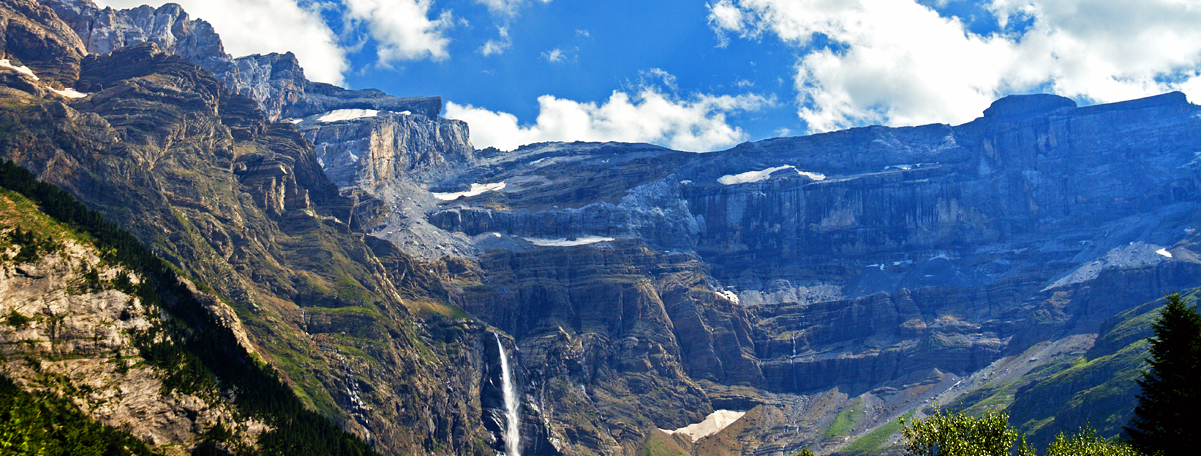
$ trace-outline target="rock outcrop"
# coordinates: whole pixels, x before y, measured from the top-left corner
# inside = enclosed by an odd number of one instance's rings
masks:
[[[338,186],[344,188],[362,188],[368,191],[399,181],[415,180],[422,174],[447,172],[450,168],[472,162],[474,152],[469,139],[465,122],[438,118],[437,109],[428,115],[416,114],[409,111],[377,111],[356,110],[349,116],[361,116],[340,120],[335,118],[340,112],[335,110],[331,113],[324,112],[306,117],[296,124],[307,140],[313,143],[326,175]]]
[[[259,434],[270,429],[260,422],[238,417],[237,410],[212,391],[185,393],[164,385],[171,373],[145,360],[133,340],[161,325],[161,311],[120,286],[121,281],[135,286],[144,279],[126,268],[103,261],[98,250],[65,227],[40,214],[29,201],[10,192],[0,196],[0,237],[4,238],[0,261],[0,314],[5,316],[0,323],[0,371],[23,387],[41,394],[70,398],[88,416],[107,425],[122,429],[156,447],[196,448],[210,430],[221,427],[234,431],[236,439],[252,445]],[[27,230],[36,226],[33,236],[43,246],[32,258],[22,258],[18,253],[32,245],[13,242],[15,230]]]
[[[53,10],[33,0],[12,0],[0,5],[0,40],[0,45],[4,50],[3,57],[9,65],[0,65],[0,71],[5,72],[19,66],[26,66],[41,78],[60,88],[73,86],[79,74],[80,60],[88,53],[84,45],[65,23],[56,16]]]

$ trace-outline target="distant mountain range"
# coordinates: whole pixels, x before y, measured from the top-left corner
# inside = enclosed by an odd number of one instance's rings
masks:
[[[999,99],[976,120],[959,126],[875,127],[746,143],[725,151],[700,154],[626,143],[542,143],[508,151],[473,148],[466,123],[441,118],[441,98],[406,98],[309,82],[292,54],[231,58],[210,25],[188,17],[177,4],[115,11],[84,0],[0,0],[0,157],[28,169],[126,230],[192,285],[191,293],[240,347],[222,346],[274,368],[300,401],[383,454],[498,454],[512,438],[501,358],[517,391],[520,454],[792,454],[806,447],[823,454],[895,454],[899,416],[924,417],[932,402],[973,411],[1009,409],[1014,422],[1039,444],[1088,422],[1108,437],[1117,433],[1134,406],[1134,374],[1141,366],[1147,325],[1164,293],[1201,286],[1201,158],[1201,110],[1179,93],[1086,108],[1054,95],[1019,95]],[[221,383],[200,396],[224,415],[179,413],[160,420],[75,402],[89,419],[119,428],[136,424],[132,435],[151,444],[238,452],[277,448],[260,438],[270,421],[242,411],[238,388]],[[51,335],[50,314],[0,323],[5,357],[0,369],[26,391],[80,392],[88,380],[69,376],[58,387],[32,381],[29,365],[63,363],[61,352],[18,349],[20,340]],[[5,262],[0,280],[20,293],[67,293],[38,287],[29,270],[49,265]],[[18,225],[27,212],[0,214],[0,222]],[[0,314],[30,312],[5,299]],[[136,350],[118,334],[111,349]],[[74,306],[69,313],[98,313],[97,306]],[[161,382],[169,369],[146,374]]]

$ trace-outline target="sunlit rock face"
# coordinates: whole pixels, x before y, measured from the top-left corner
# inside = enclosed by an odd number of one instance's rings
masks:
[[[341,187],[355,187],[370,188],[399,180],[410,180],[422,173],[435,172],[470,162],[474,152],[470,142],[466,122],[438,118],[436,111],[430,116],[404,111],[384,111],[353,109],[341,109],[314,114],[299,120],[296,125],[313,144],[327,176]]]

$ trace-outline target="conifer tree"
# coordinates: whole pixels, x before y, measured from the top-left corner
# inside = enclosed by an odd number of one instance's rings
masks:
[[[1195,428],[1201,421],[1201,342],[1201,316],[1194,305],[1186,303],[1178,293],[1165,296],[1165,305],[1152,327],[1155,335],[1148,339],[1150,357],[1146,360],[1150,369],[1143,371],[1138,383],[1141,389],[1130,426],[1125,428],[1135,446],[1149,454],[1165,454],[1185,448],[1196,449],[1201,442]]]

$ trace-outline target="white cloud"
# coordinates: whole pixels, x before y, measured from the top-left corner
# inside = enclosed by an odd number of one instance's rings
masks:
[[[722,96],[698,95],[689,100],[674,99],[650,87],[643,87],[633,95],[615,90],[604,104],[584,103],[545,95],[539,98],[540,112],[534,125],[521,126],[513,114],[447,102],[444,117],[466,121],[470,126],[472,143],[479,147],[495,147],[509,151],[521,145],[547,141],[603,141],[648,142],[686,151],[711,151],[731,146],[746,139],[747,133],[726,123],[726,114],[738,111],[755,111],[772,102],[756,95]]]
[[[935,11],[912,0],[864,0],[837,2],[817,0],[724,0],[709,5],[711,26],[721,39],[728,32],[753,40],[768,32],[806,52],[796,64],[793,85],[798,93],[799,115],[815,132],[871,123],[902,125],[936,122],[959,123],[975,118],[996,98],[1008,93],[1025,92],[1046,88],[1061,95],[1100,102],[1118,101],[1180,88],[1197,100],[1201,84],[1190,77],[1201,64],[1201,9],[1174,0],[993,0],[986,5],[1003,25],[1027,20],[1030,27],[991,35],[972,34],[958,19],[942,17]],[[835,43],[831,48],[813,49],[813,40],[820,35]],[[1165,82],[1165,76],[1184,75]]]
[[[306,76],[311,80],[339,84],[343,82],[343,74],[349,67],[345,50],[338,45],[334,32],[325,23],[317,10],[299,6],[295,0],[170,0],[183,6],[191,18],[204,20],[210,23],[220,35],[226,51],[236,57],[252,54],[293,51],[304,68]],[[95,0],[98,5],[120,9],[133,8],[153,0]]]
[[[652,77],[660,79],[664,85],[673,91],[678,91],[677,77],[659,68],[650,68],[652,69],[640,73],[645,77]]]
[[[500,16],[515,16],[518,11],[526,2],[526,0],[476,0],[476,3],[485,5],[492,14]],[[550,3],[552,0],[537,0],[543,3]]]
[[[501,54],[506,50],[511,47],[512,43],[507,26],[499,26],[499,39],[489,40],[479,49],[480,53],[485,56],[497,55]]]
[[[455,22],[449,11],[442,11],[436,19],[430,19],[431,0],[342,0],[345,7],[345,17],[353,24],[365,24],[375,42],[380,64],[386,65],[403,60],[419,60],[427,57],[436,60],[440,60],[450,57],[447,48],[450,40],[444,34]]]
[[[562,50],[558,48],[555,48],[550,51],[546,51],[542,53],[543,57],[547,60],[552,63],[563,62],[566,58],[566,56]]]
[[[710,11],[708,19],[711,26],[717,31],[719,40],[719,47],[726,47],[728,44],[728,38],[725,34],[726,31],[747,35],[743,10],[738,7],[730,0],[721,0],[715,4],[706,4]]]

